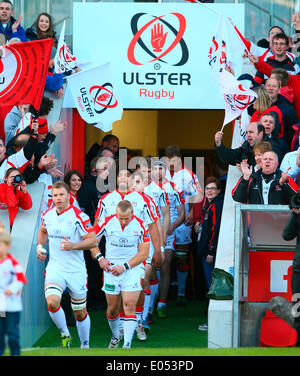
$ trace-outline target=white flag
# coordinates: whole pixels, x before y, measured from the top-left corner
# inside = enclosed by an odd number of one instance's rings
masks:
[[[238,81],[232,74],[225,70],[222,70],[219,74],[220,81],[225,103],[225,116],[222,129],[224,128],[224,126],[241,115],[248,107],[250,105],[254,102],[257,97],[256,93]]]
[[[76,59],[76,57],[72,54],[67,45],[65,42],[65,21],[64,21],[60,35],[56,54],[54,60],[55,73],[62,73],[75,69],[77,64]]]
[[[208,58],[209,64],[212,68],[215,73],[225,68],[225,65],[229,65],[231,67],[235,69],[235,73],[238,77],[242,72],[243,60],[242,56],[244,52],[245,47],[241,39],[234,28],[234,27],[227,17],[223,17],[225,16],[221,12],[217,26],[216,32],[212,39],[212,42],[209,51]]]
[[[121,120],[123,111],[123,108],[118,91],[113,81],[112,75],[109,63],[102,65],[71,75],[67,77],[69,88],[78,111],[83,120],[90,124],[96,124],[97,127],[103,127],[103,129],[109,129],[114,121]]]

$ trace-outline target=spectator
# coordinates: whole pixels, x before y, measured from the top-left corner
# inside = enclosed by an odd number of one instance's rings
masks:
[[[16,216],[20,208],[24,210],[29,210],[32,206],[32,202],[31,197],[27,191],[27,186],[19,170],[15,168],[10,168],[6,171],[5,178],[5,182],[0,185],[0,200],[1,204],[6,206],[8,210],[9,216],[10,225],[10,229],[12,229],[13,223]]]
[[[280,166],[280,170],[283,172],[287,173],[292,179],[296,181],[297,176],[300,172],[300,142],[298,145],[298,150],[292,151],[286,154],[283,159]],[[298,140],[300,141],[300,133],[298,136]]]
[[[220,131],[215,134],[215,143],[217,155],[225,164],[234,165],[240,164],[242,160],[246,159],[250,166],[254,167],[256,164],[253,152],[253,148],[255,144],[264,141],[269,141],[272,146],[272,150],[275,151],[281,161],[282,153],[278,144],[273,140],[269,138],[265,135],[264,131],[264,127],[260,124],[256,122],[250,122],[246,129],[246,136],[247,140],[239,147],[234,149],[228,149],[222,142],[223,132]]]
[[[96,213],[100,197],[107,192],[101,192],[97,189],[97,185],[106,181],[109,173],[109,164],[105,157],[95,157],[92,161],[90,167],[90,173],[86,178],[81,188],[79,189],[77,197],[80,208],[89,216],[92,224],[94,223]],[[84,251],[84,255],[88,274],[88,293],[87,298],[88,310],[98,310],[102,309],[105,303],[105,296],[101,290],[101,284],[103,273],[102,269],[100,267],[98,262],[92,258],[89,251]],[[102,253],[104,253],[105,247],[105,238],[102,238],[99,246]]]
[[[7,144],[15,135],[21,121],[21,125],[24,121],[24,117],[25,115],[29,110],[30,105],[17,105],[19,106],[14,106],[11,111],[7,114],[4,121],[5,138],[5,142],[6,146]]]
[[[269,140],[270,141],[272,140],[274,146],[275,142],[281,150],[282,154],[282,156],[287,153],[289,149],[286,142],[283,138],[278,138],[278,135],[276,130],[275,129],[275,125],[276,119],[273,113],[267,113],[263,115],[262,115],[260,119],[260,123],[264,126],[265,134]]]
[[[12,2],[8,0],[4,0],[0,2],[0,33],[4,35],[8,41],[10,38],[19,38],[23,43],[27,40],[25,31],[21,25],[22,17],[20,15],[17,21],[13,16],[14,14],[14,8]]]
[[[11,237],[8,231],[1,228],[0,235],[0,289],[4,297],[4,305],[0,300],[0,312],[5,314],[0,314],[0,356],[4,355],[5,347],[5,340],[7,335],[11,356],[21,356],[20,347],[20,331],[19,333],[20,316],[22,309],[22,302],[21,293],[23,286],[27,281],[26,277],[24,274],[21,266],[15,258],[9,253],[11,245]]]
[[[200,222],[195,222],[195,230],[198,234],[197,249],[197,258],[201,260],[206,284],[207,292],[210,287],[212,280],[212,272],[214,268],[217,249],[219,232],[223,205],[223,195],[221,194],[221,185],[218,179],[214,177],[208,177],[205,182],[205,196],[207,200],[207,204],[203,209],[203,215]],[[198,330],[207,330],[208,326],[206,322],[205,324],[199,325]]]
[[[256,163],[256,165],[254,168],[254,172],[255,172],[262,167],[262,160],[264,153],[268,151],[272,151],[272,147],[270,143],[266,141],[261,141],[263,142],[258,143],[253,147],[253,151]]]
[[[83,178],[81,173],[77,170],[71,170],[66,173],[64,178],[64,182],[70,186],[70,203],[74,206],[80,209],[77,199],[77,194],[83,183]]]
[[[290,74],[296,75],[300,72],[299,66],[293,62],[287,54],[289,46],[289,38],[283,33],[277,33],[272,40],[272,50],[274,54],[268,57],[265,61],[273,67],[276,68],[282,68],[286,70]],[[266,79],[262,73],[258,71],[253,79],[260,84],[264,84]],[[260,59],[264,60],[261,55]]]
[[[289,147],[293,136],[293,131],[292,127],[297,121],[297,115],[293,106],[292,103],[294,96],[291,96],[289,101],[288,99],[279,94],[281,89],[279,80],[273,77],[274,78],[269,78],[266,82],[265,87],[268,92],[271,99],[272,103],[271,109],[275,111],[278,115],[279,122],[281,126],[278,137],[281,139],[282,137],[286,142]],[[286,89],[285,95],[287,96],[289,93]]]
[[[300,75],[289,75],[289,79],[287,85],[293,91],[294,95],[294,106],[298,119],[300,118]],[[267,63],[258,59],[257,56],[253,55],[248,55],[250,60],[260,72],[264,73],[266,76],[270,77],[272,73],[273,69],[273,67]]]
[[[42,39],[53,38],[55,47],[57,47],[57,43],[56,32],[54,31],[54,27],[51,15],[45,12],[43,12],[38,15],[35,21],[31,27],[27,29],[26,30],[26,36],[28,40],[38,40]]]
[[[241,168],[243,175],[239,180],[232,192],[232,196],[234,200],[241,203],[256,204],[270,204],[289,205],[291,197],[297,192],[299,187],[297,185],[286,173],[282,173],[278,167],[278,159],[276,153],[272,152],[267,152],[263,155],[262,164],[262,168],[253,173],[253,168],[247,164],[247,161],[242,161]]]
[[[92,159],[96,157],[96,156],[106,156],[105,154],[101,155],[100,155],[101,151],[102,150],[108,150],[105,148],[109,148],[108,153],[113,152],[113,155],[115,159],[118,154],[119,150],[119,138],[115,136],[110,134],[103,137],[101,144],[100,146],[97,142],[94,143],[88,152],[85,157],[85,171],[88,173],[90,165]]]

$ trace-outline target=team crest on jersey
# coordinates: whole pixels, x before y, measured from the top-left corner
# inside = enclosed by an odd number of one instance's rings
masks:
[[[132,205],[133,207],[137,207],[137,202],[136,201],[132,201]]]

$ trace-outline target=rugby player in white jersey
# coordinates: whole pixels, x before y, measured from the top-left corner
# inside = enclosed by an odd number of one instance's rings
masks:
[[[134,215],[143,221],[148,225],[150,237],[154,247],[154,254],[152,258],[152,263],[155,267],[159,267],[162,261],[161,250],[161,240],[159,228],[159,219],[157,215],[157,210],[152,199],[140,191],[130,189],[129,185],[129,181],[131,173],[128,169],[124,169],[119,171],[117,178],[117,189],[104,195],[100,198],[96,214],[95,215],[95,225],[100,219],[100,221],[107,217],[116,213],[116,208],[118,203],[123,200],[128,200],[133,205]],[[137,312],[138,318],[137,335],[139,340],[144,341],[148,339],[142,325],[142,315],[144,304],[144,294],[142,290],[140,299],[137,304]],[[121,309],[120,313],[121,317],[121,324],[122,326],[123,313]],[[95,255],[95,250],[93,250],[93,254]]]
[[[61,347],[70,347],[71,337],[66,322],[66,318],[63,310],[60,305],[62,294],[67,287],[71,298],[71,304],[76,320],[77,329],[81,344],[81,348],[89,348],[90,324],[90,318],[86,310],[87,282],[87,278],[86,267],[83,254],[83,250],[89,250],[97,245],[96,234],[87,228],[91,227],[89,217],[84,213],[70,204],[70,188],[65,182],[56,182],[52,188],[52,199],[55,206],[43,213],[41,220],[41,226],[38,233],[37,240],[37,256],[40,261],[45,261],[47,257],[47,252],[44,247],[49,239],[49,261],[46,268],[45,281],[45,295],[49,313],[53,321],[61,333]]]
[[[160,221],[161,247],[163,253],[166,242],[170,226],[170,207],[167,193],[165,191],[156,181],[152,180],[151,172],[153,159],[150,157],[145,157],[140,160],[140,166],[139,170],[143,176],[144,188],[144,193],[151,197],[159,211]],[[152,313],[154,305],[159,293],[159,286],[156,268],[152,268],[153,245],[150,242],[150,247],[149,256],[146,262],[145,276],[143,286],[145,295],[145,299],[143,315],[143,327],[149,330],[152,322]]]
[[[189,270],[189,253],[192,242],[191,236],[193,221],[193,203],[200,202],[203,198],[203,193],[198,179],[196,175],[182,164],[181,155],[181,151],[177,146],[171,145],[165,149],[165,158],[169,171],[166,175],[167,179],[174,183],[176,188],[179,192],[183,191],[185,202],[186,217],[185,222],[175,229],[176,238],[175,255],[177,263],[177,279],[178,287],[177,306],[185,306],[186,304],[185,296],[186,282]]]
[[[133,208],[131,203],[127,200],[123,200],[118,203],[116,210],[116,214],[107,217],[96,225],[93,229],[96,233],[97,238],[101,238],[104,234],[106,241],[105,257],[99,252],[95,256],[104,271],[103,290],[105,292],[107,303],[107,319],[112,332],[112,337],[108,348],[114,348],[118,347],[120,340],[120,316],[119,312],[122,296],[122,301],[124,312],[124,343],[123,348],[130,348],[132,340],[137,324],[136,307],[142,288],[142,274],[143,272],[142,263],[146,261],[149,251],[149,231],[147,225],[133,214]]]
[[[166,179],[166,165],[161,159],[153,162],[152,173],[152,180],[158,184],[166,191],[170,205],[170,210],[171,222],[166,242],[164,253],[164,259],[160,271],[159,298],[157,308],[157,316],[162,319],[167,317],[166,306],[170,283],[171,277],[171,265],[172,259],[175,249],[176,240],[175,231],[185,220],[185,210],[183,192],[180,192],[176,189],[175,184]]]

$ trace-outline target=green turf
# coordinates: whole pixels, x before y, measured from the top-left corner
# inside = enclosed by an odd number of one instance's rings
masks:
[[[204,314],[205,303],[197,301],[189,301],[187,307],[175,307],[175,301],[171,301],[168,306],[168,319],[158,319],[154,317],[154,322],[151,327],[147,342],[140,342],[135,337],[131,347],[138,348],[207,348],[207,332],[202,332],[197,329],[198,325],[205,322],[206,318]],[[107,348],[111,337],[111,333],[106,316],[106,310],[96,312],[90,312],[91,324],[90,348]],[[60,341],[60,336],[58,331],[53,324],[50,329],[40,339],[35,345],[42,348],[49,347],[53,348],[58,346]],[[72,343],[72,348],[79,348],[80,344],[76,328],[70,327],[70,331],[73,338]]]

